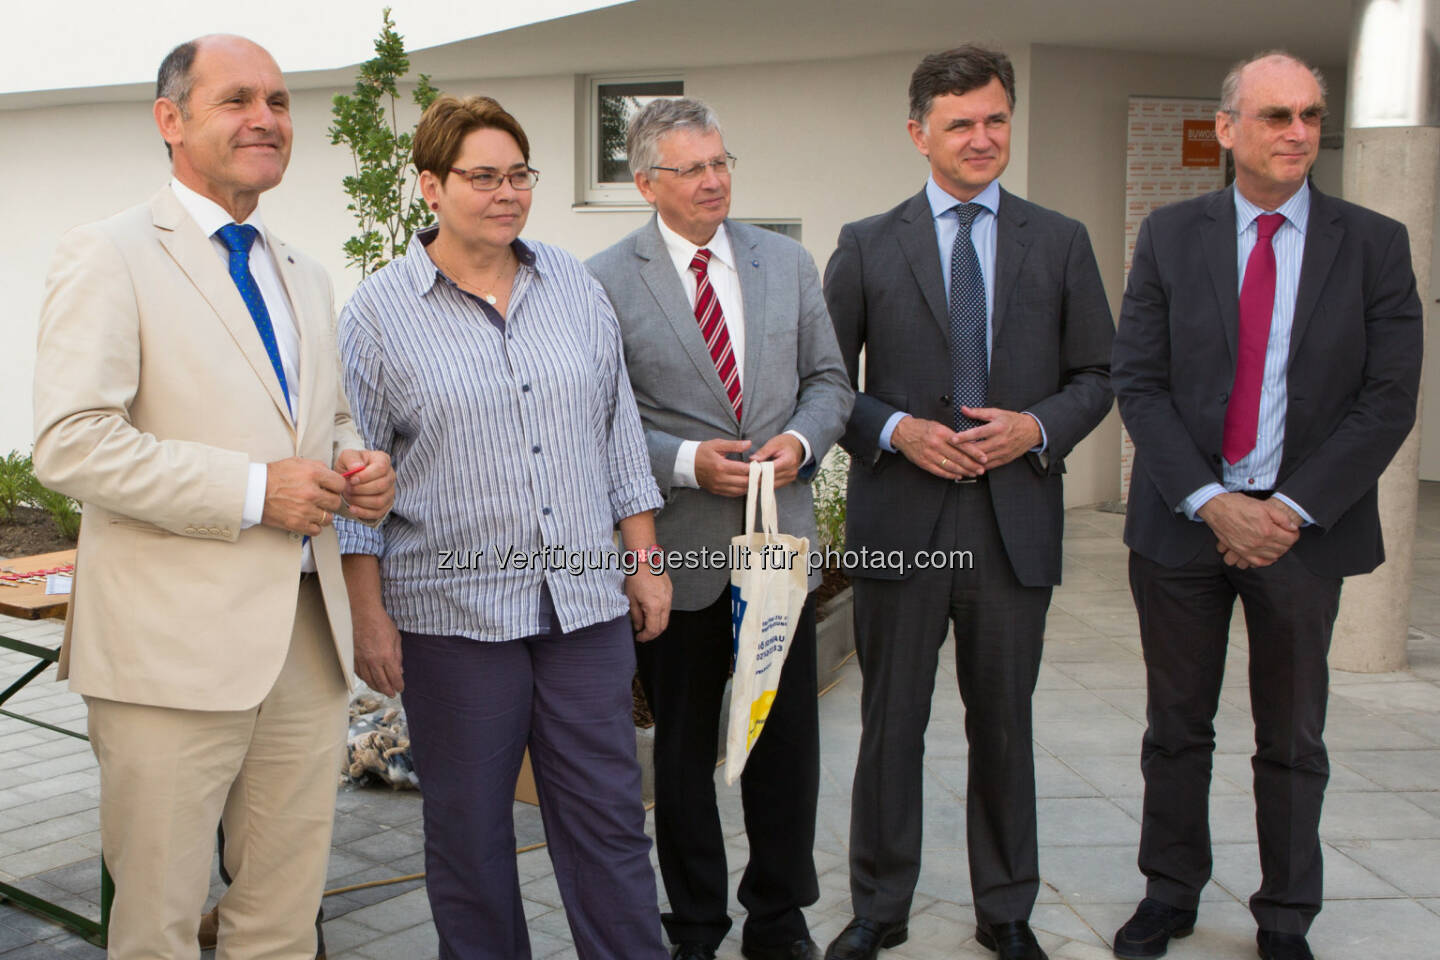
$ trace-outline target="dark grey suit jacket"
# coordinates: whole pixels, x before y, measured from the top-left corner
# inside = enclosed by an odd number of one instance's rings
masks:
[[[726,229],[739,270],[745,325],[742,389],[743,421],[738,423],[707,349],[683,287],[653,217],[650,222],[586,262],[612,301],[621,326],[627,367],[646,434],[654,475],[667,502],[657,517],[657,537],[666,550],[728,549],[730,538],[743,532],[745,498],[720,497],[700,489],[672,486],[676,455],[683,440],[750,439],[754,448],[791,429],[806,437],[817,464],[841,434],[853,397],[820,289],[818,272],[809,254],[796,242],[765,229],[726,220]],[[675,609],[694,610],[713,604],[729,581],[729,568],[672,567]],[[781,532],[810,539],[814,549],[817,537],[809,480],[815,471],[812,463],[797,482],[777,490]],[[818,586],[819,571],[814,572],[810,587]]]
[[[1422,358],[1422,318],[1405,227],[1393,220],[1313,189],[1290,345],[1284,441],[1276,487],[1316,519],[1291,549],[1313,574],[1335,578],[1373,570],[1384,558],[1377,504],[1376,480],[1413,426]],[[1231,188],[1154,210],[1141,226],[1114,346],[1114,383],[1121,413],[1136,447],[1125,534],[1127,544],[1143,556],[1170,567],[1182,565],[1216,542],[1208,527],[1176,512],[1182,500],[1206,484],[1220,481],[1223,420],[1235,374],[1239,289],[1235,209]]]
[[[1022,585],[1035,586],[1060,583],[1064,458],[1102,419],[1112,403],[1107,372],[1114,325],[1084,225],[1001,190],[998,218],[988,405],[1032,413],[1042,422],[1048,443],[1044,457],[1030,454],[988,473],[988,488],[1009,562]],[[932,214],[924,190],[890,211],[843,227],[825,274],[825,294],[852,382],[858,385],[859,351],[866,350],[865,383],[840,443],[852,454],[846,536],[851,548],[903,551],[908,558],[927,545],[949,483],[911,464],[904,456],[879,449],[881,428],[896,411],[951,424],[948,308]],[[888,567],[857,574],[899,579],[900,571]]]

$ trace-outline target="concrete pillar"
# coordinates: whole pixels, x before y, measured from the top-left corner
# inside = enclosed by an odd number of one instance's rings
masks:
[[[1440,182],[1440,64],[1436,44],[1440,37],[1440,0],[1357,0],[1352,38],[1344,158],[1344,198],[1401,221],[1408,229],[1416,278],[1429,329],[1434,299],[1430,288],[1437,192]],[[1361,672],[1391,671],[1406,668],[1418,483],[1420,427],[1417,411],[1417,424],[1379,481],[1379,502],[1387,560],[1375,573],[1346,579],[1330,659],[1333,668]]]

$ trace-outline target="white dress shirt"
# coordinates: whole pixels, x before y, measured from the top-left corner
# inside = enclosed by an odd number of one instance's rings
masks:
[[[257,208],[245,222],[258,230],[258,236],[249,253],[249,268],[264,300],[274,333],[286,380],[292,418],[299,405],[299,334],[289,299],[275,263],[265,227]],[[231,252],[217,232],[226,225],[235,222],[234,218],[218,204],[172,177],[170,185],[181,205],[210,240],[228,273]],[[241,522],[242,529],[257,525],[262,520],[267,479],[267,464],[251,462]],[[302,551],[302,571],[313,572],[315,568],[308,540]]]
[[[723,222],[703,248],[711,252],[707,274],[722,311],[734,355],[743,405],[744,393],[743,372],[744,364],[745,324],[742,293],[733,251]],[[694,244],[668,227],[663,218],[657,214],[656,222],[667,251],[678,273],[693,313],[697,297],[698,279],[690,265],[701,246]],[[676,456],[672,485],[696,488],[700,486],[695,473],[695,460],[700,441],[687,440],[681,443]],[[812,460],[811,445],[805,437],[795,430],[785,431],[800,440],[803,450],[801,468]]]

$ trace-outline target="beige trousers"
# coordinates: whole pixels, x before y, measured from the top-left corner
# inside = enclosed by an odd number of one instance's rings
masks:
[[[302,582],[289,653],[275,684],[258,707],[242,711],[188,711],[87,697],[89,732],[101,772],[101,847],[117,888],[109,926],[108,955],[113,960],[198,957],[197,930],[208,891],[217,824],[224,820],[227,869],[234,881],[222,898],[217,960],[273,958],[313,959],[316,950],[315,919],[327,871],[335,797],[346,731],[347,693],[316,579],[307,576]]]

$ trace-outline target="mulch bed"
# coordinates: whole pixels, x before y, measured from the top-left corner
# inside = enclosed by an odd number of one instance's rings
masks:
[[[13,558],[73,549],[77,542],[61,536],[48,512],[36,508],[23,506],[17,507],[9,519],[0,523],[0,557]]]

